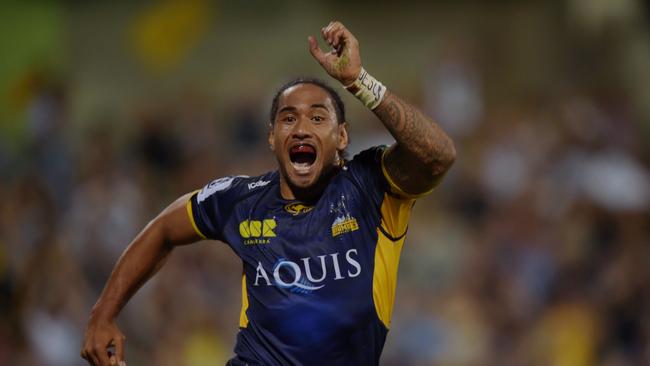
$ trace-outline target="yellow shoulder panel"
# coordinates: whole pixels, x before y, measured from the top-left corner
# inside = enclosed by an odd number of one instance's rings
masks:
[[[390,325],[395,296],[399,261],[412,206],[414,201],[406,199],[401,199],[385,194],[381,207],[382,218],[380,223],[381,227],[377,228],[378,240],[375,251],[373,281],[373,300],[378,317],[386,327],[390,329]]]
[[[381,224],[391,237],[398,238],[404,234],[408,226],[408,222],[413,205],[415,201],[411,199],[401,199],[388,194],[384,194],[384,198],[380,207],[381,215]]]
[[[248,324],[249,321],[246,314],[249,305],[248,301],[246,281],[246,276],[244,273],[242,276],[242,309],[241,307],[239,326],[241,328],[246,328]]]
[[[187,202],[186,205],[186,209],[192,226],[197,234],[203,239],[207,239],[207,238],[198,228],[194,219],[193,211],[192,208],[191,199],[196,193],[195,191],[190,197]]]

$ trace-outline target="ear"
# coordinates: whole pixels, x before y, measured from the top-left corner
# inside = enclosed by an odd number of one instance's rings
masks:
[[[274,125],[271,123],[269,123],[268,126],[268,140],[269,146],[272,151],[275,151],[274,140]]]
[[[339,139],[337,147],[337,150],[341,151],[346,149],[348,145],[349,142],[347,129],[348,125],[347,121],[342,123],[338,124],[338,129]]]

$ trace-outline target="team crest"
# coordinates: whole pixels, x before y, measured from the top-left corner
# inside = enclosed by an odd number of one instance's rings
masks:
[[[294,202],[288,204],[284,206],[284,209],[291,214],[295,216],[306,213],[312,210],[314,206],[309,206],[299,202]]]
[[[355,217],[351,216],[346,204],[346,199],[345,195],[341,195],[340,200],[336,204],[332,203],[330,206],[330,212],[336,214],[336,217],[333,223],[331,228],[332,236],[334,237],[350,232],[355,231],[359,229],[358,223]]]

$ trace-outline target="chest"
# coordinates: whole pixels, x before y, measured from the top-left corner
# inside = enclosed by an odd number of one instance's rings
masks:
[[[319,304],[337,303],[333,310],[350,305],[345,300],[363,293],[367,295],[371,289],[372,270],[377,239],[378,210],[373,209],[363,198],[353,192],[337,190],[323,196],[316,206],[307,206],[301,203],[281,201],[258,202],[254,208],[237,210],[233,215],[233,220],[228,226],[227,233],[230,246],[243,261],[248,288],[267,303],[276,306],[292,306],[285,301],[287,294],[292,297],[309,295],[308,299],[330,299],[326,301],[315,301]],[[364,300],[353,313],[366,312],[369,305]],[[318,313],[328,313],[323,308]]]
[[[242,205],[233,212],[226,233],[231,246],[235,249],[245,250],[250,247],[263,246],[281,246],[290,251],[299,251],[301,247],[312,251],[320,249],[327,251],[345,244],[365,239],[364,237],[375,230],[379,219],[378,212],[371,207],[364,199],[354,192],[343,190],[336,190],[322,197],[316,205],[309,206],[299,202],[289,202],[278,200],[271,200],[259,202],[255,205]]]

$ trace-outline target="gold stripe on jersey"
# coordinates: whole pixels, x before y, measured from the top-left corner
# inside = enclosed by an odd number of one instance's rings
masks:
[[[194,191],[190,196],[186,204],[187,213],[190,220],[192,226],[197,234],[203,239],[207,239],[207,238],[198,228],[194,219],[194,217],[192,207],[192,197],[199,191]]]
[[[241,328],[246,328],[249,322],[247,316],[246,312],[247,310],[249,305],[248,301],[246,281],[246,276],[244,273],[242,276],[242,309],[241,307],[239,326]]]
[[[375,251],[373,279],[373,300],[378,317],[386,327],[390,328],[391,319],[395,296],[397,281],[398,265],[410,214],[414,201],[410,199],[400,199],[385,193],[381,208],[381,227],[377,228],[378,240]]]

